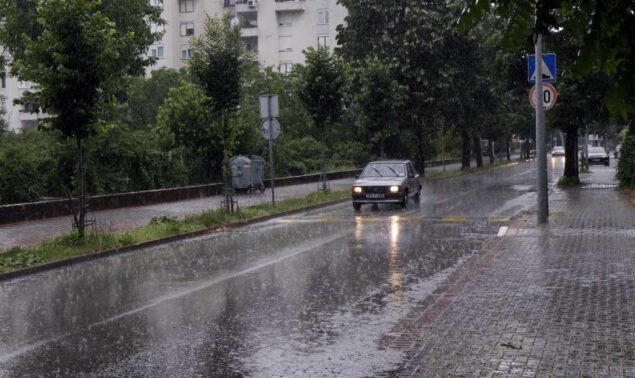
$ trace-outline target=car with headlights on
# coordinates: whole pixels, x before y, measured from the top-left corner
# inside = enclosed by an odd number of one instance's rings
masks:
[[[408,201],[412,198],[416,204],[420,201],[421,186],[419,175],[415,169],[413,163],[409,160],[386,160],[382,161],[376,161],[368,163],[356,181],[354,182],[352,190],[352,200],[353,206],[356,211],[360,210],[363,204],[393,203],[398,204],[403,208],[408,207]]]
[[[604,164],[605,166],[609,166],[610,160],[608,152],[602,147],[588,147],[588,161],[589,165],[594,164]]]
[[[563,146],[554,146],[551,152],[552,156],[564,156],[565,154],[565,150]]]

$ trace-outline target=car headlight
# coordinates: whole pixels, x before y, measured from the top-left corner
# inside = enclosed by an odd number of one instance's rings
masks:
[[[353,190],[354,193],[362,193],[363,191],[362,187],[354,187]]]
[[[399,186],[391,186],[390,188],[390,192],[392,193],[396,193],[399,192],[400,188]]]

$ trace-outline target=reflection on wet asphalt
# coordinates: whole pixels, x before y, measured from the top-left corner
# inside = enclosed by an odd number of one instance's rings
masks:
[[[482,174],[425,182],[421,206],[412,205],[405,211],[384,204],[374,211],[368,205],[357,215],[349,203],[299,216],[283,218],[209,237],[169,245],[55,270],[0,284],[0,376],[51,375],[144,376],[362,376],[385,370],[400,362],[400,352],[380,348],[377,341],[426,296],[433,292],[453,270],[495,237],[502,221],[534,205],[534,172],[532,163],[523,163]],[[562,170],[561,164],[555,164],[554,171]]]

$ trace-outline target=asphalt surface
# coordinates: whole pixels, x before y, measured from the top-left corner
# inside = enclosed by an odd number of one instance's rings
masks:
[[[167,216],[181,218],[220,208],[224,197],[220,195],[144,206],[129,207],[90,212],[87,217],[96,221],[96,230],[109,232],[129,229],[147,224],[154,217]],[[0,253],[12,247],[33,245],[54,237],[72,232],[72,216],[65,216],[4,225],[0,225]],[[278,201],[290,198],[295,198],[305,196],[316,191],[318,184],[313,183],[277,187],[275,194]],[[271,201],[271,193],[269,189],[264,193],[246,194],[236,194],[234,198],[240,206],[244,207]],[[349,188],[354,179],[333,180],[329,182],[331,190],[341,190]],[[426,168],[426,172],[434,172],[443,171],[443,166]],[[450,170],[459,169],[461,164],[448,164],[445,169]],[[483,161],[487,165],[487,158]]]
[[[145,377],[214,376],[371,376],[403,368],[404,350],[384,341],[400,332],[394,328],[414,311],[472,257],[491,246],[510,217],[535,207],[535,164],[526,162],[481,173],[425,182],[420,206],[412,204],[404,211],[393,205],[364,206],[361,213],[355,213],[349,203],[297,216],[282,218],[237,230],[50,271],[0,284],[0,376],[120,376]],[[549,159],[549,176],[552,184],[563,170],[563,158]]]

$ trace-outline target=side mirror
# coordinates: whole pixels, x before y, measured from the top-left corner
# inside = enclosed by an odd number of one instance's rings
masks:
[[[361,175],[357,174],[355,175],[355,179],[359,179],[359,176]]]

